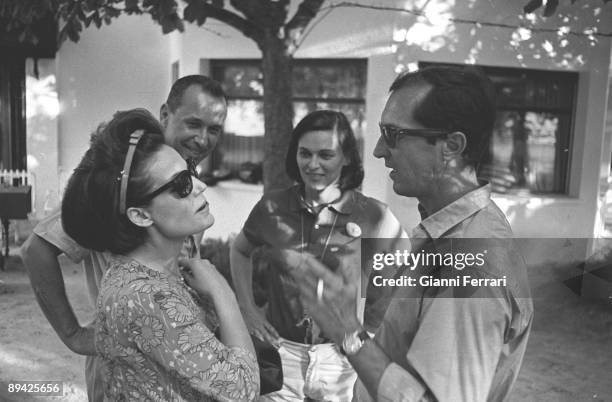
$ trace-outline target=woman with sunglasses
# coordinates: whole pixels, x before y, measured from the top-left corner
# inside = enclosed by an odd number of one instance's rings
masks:
[[[253,346],[233,292],[225,280],[208,261],[197,259],[179,260],[185,240],[211,226],[214,221],[204,194],[206,186],[193,175],[177,151],[165,144],[161,125],[147,112],[140,109],[119,113],[92,136],[90,147],[69,180],[62,204],[62,218],[65,231],[84,247],[112,253],[111,263],[101,282],[97,303],[96,328],[96,348],[104,361],[105,399],[113,401],[124,400],[187,401],[202,400],[249,401],[259,397],[259,375]],[[218,326],[220,340],[213,335]]]
[[[288,273],[289,264],[275,258],[279,253],[259,252],[271,248],[286,248],[313,254],[321,259],[344,262],[340,265],[353,271],[353,277],[367,280],[369,272],[360,270],[360,237],[399,239],[405,235],[399,223],[386,205],[357,191],[362,182],[364,174],[356,140],[349,122],[343,113],[329,110],[311,112],[301,120],[292,132],[286,159],[287,174],[298,183],[290,188],[265,194],[252,210],[241,232],[232,244],[231,255],[232,279],[245,320],[252,334],[277,346],[282,360],[284,382],[281,390],[264,396],[262,400],[278,401],[297,400],[319,400],[350,401],[356,375],[337,345],[333,344],[309,317],[299,301],[299,290]],[[365,309],[359,312],[365,319],[365,327],[373,332],[380,323],[389,300],[369,288]],[[262,310],[255,304],[252,286],[253,270],[264,273],[266,310]],[[318,292],[324,292],[324,285],[319,283]]]

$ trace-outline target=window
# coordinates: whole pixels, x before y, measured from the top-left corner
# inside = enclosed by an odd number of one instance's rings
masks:
[[[4,30],[0,36],[0,169],[26,169],[27,165],[26,142],[26,92],[25,61],[26,57],[41,58],[54,58],[57,50],[57,41],[58,23],[53,13],[48,13],[43,16],[34,16],[31,28],[36,41],[28,41],[24,43],[19,39],[20,33],[16,31],[12,32]],[[35,60],[34,69],[34,75],[38,77],[38,68]]]
[[[25,58],[21,56],[10,57],[12,56],[5,54],[6,57],[0,61],[0,170],[5,169],[26,169],[25,100]]]
[[[263,140],[264,130],[263,105],[263,82],[259,59],[242,60],[211,60],[211,76],[222,84],[228,99],[228,112],[224,136],[212,162],[212,169],[223,167],[235,172],[243,162],[259,162],[263,161],[264,144]],[[294,125],[308,113],[320,109],[333,109],[341,111],[346,114],[359,141],[361,141],[365,126],[365,96],[367,63],[366,59],[295,59],[293,66],[293,87]]]
[[[512,68],[481,67],[494,83],[497,94],[497,117],[488,152],[484,160],[484,169],[479,173],[485,178],[490,179],[496,192],[516,192],[527,191],[533,194],[567,194],[569,161],[578,77],[578,73],[533,70]],[[421,62],[421,67],[429,64]]]

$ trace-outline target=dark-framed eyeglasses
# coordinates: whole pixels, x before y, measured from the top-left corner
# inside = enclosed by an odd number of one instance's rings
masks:
[[[404,129],[396,127],[392,125],[379,123],[380,132],[382,137],[389,148],[396,148],[398,137],[403,135],[408,136],[412,136],[430,138],[440,137],[449,134],[449,130],[425,128],[413,129]]]
[[[180,198],[185,198],[190,195],[193,190],[193,183],[192,176],[195,176],[193,171],[190,169],[186,169],[176,174],[170,181],[169,181],[147,195],[146,195],[138,200],[138,204],[143,204],[148,202],[165,191],[169,190]]]

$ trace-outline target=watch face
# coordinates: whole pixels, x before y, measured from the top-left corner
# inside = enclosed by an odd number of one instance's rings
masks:
[[[358,332],[353,332],[355,333],[347,334],[344,339],[342,347],[347,355],[354,355],[359,351],[363,344],[363,340],[359,336]]]
[[[361,347],[362,343],[361,341],[356,341],[358,342],[351,343],[349,349],[348,351],[347,349],[347,353],[352,354],[350,355],[357,353]]]

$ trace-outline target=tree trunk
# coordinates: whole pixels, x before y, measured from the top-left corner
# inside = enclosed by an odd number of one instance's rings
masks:
[[[293,125],[293,106],[291,101],[292,87],[292,77],[291,70],[292,60],[285,42],[273,32],[267,30],[261,46],[264,95],[264,125],[265,131],[263,172],[264,192],[289,186],[291,182],[286,173],[285,164],[285,157]]]

